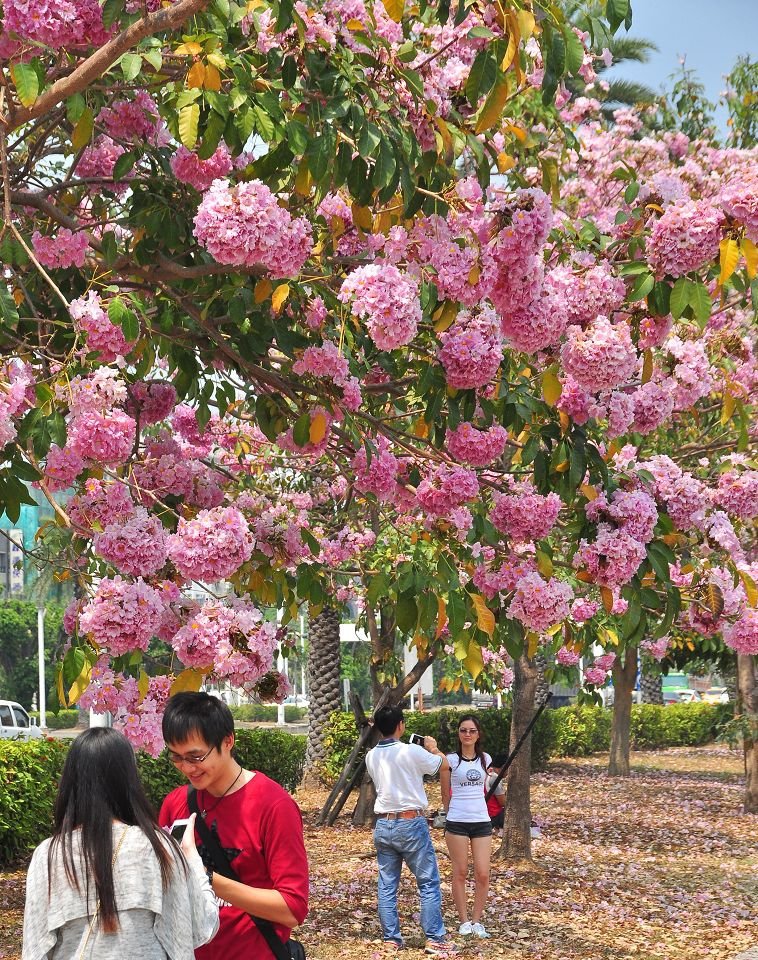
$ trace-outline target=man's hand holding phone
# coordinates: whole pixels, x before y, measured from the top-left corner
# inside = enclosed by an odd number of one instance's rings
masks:
[[[195,839],[195,829],[194,829],[196,814],[192,813],[189,818],[175,820],[172,825],[170,831],[171,835],[176,839],[185,855],[188,856],[197,850]]]

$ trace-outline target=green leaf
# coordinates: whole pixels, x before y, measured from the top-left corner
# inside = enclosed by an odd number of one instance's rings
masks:
[[[89,107],[85,107],[80,116],[73,129],[71,138],[74,149],[78,151],[84,148],[89,142],[92,136],[94,125],[94,117],[93,112]]]
[[[143,59],[158,73],[161,69],[163,61],[161,50],[157,49],[152,49],[154,50],[143,51],[142,54]]]
[[[142,58],[139,54],[131,53],[126,53],[121,57],[120,64],[126,82],[131,82],[139,76],[142,68]]]
[[[690,293],[690,305],[698,322],[702,324],[706,323],[710,317],[711,313],[712,305],[711,297],[705,284],[703,281],[698,281],[692,285]]]
[[[629,0],[607,0],[606,4],[605,15],[611,29],[611,33],[615,33],[630,14],[630,5]]]
[[[102,9],[102,16],[103,24],[106,29],[110,28],[120,16],[124,8],[124,0],[105,0]]]
[[[398,73],[404,78],[409,89],[418,99],[424,99],[424,89],[423,80],[417,72],[409,69],[399,69]]]
[[[627,187],[624,193],[624,199],[627,204],[631,204],[637,197],[640,189],[640,185],[638,181],[632,181]]]
[[[200,106],[196,103],[192,103],[180,109],[178,123],[181,142],[188,149],[192,149],[196,145],[198,136],[198,128],[200,113]]]
[[[275,129],[274,122],[261,106],[256,104],[253,108],[256,122],[256,127],[262,138],[268,142],[274,137]]]
[[[69,122],[73,125],[79,120],[86,107],[86,102],[84,97],[80,92],[73,95],[66,100],[66,115]]]
[[[107,230],[102,236],[101,243],[104,259],[107,266],[111,266],[115,262],[118,255],[117,239],[114,230]]]
[[[308,159],[308,166],[314,181],[319,182],[325,177],[334,158],[334,137],[330,127],[325,127],[321,135],[316,137],[309,144],[305,154]],[[331,135],[326,132],[330,131]]]
[[[306,412],[298,418],[293,428],[293,437],[295,444],[299,447],[303,447],[308,444],[310,437],[310,431],[311,419],[310,414]]]
[[[387,186],[391,183],[396,172],[397,164],[394,152],[391,143],[384,138],[381,142],[373,173],[373,184],[377,189],[381,189]]]
[[[297,62],[294,56],[286,56],[283,62],[281,70],[282,82],[285,89],[290,89],[294,86],[297,79]]]
[[[140,323],[135,313],[130,310],[126,310],[124,316],[121,321],[121,327],[125,338],[128,343],[133,343],[139,338],[140,332]]]
[[[693,285],[691,281],[685,277],[680,277],[675,283],[671,292],[670,303],[671,314],[674,320],[678,320],[683,315],[684,311],[689,304]]]
[[[418,612],[415,598],[413,594],[408,593],[401,596],[396,605],[396,620],[398,628],[404,633],[409,634],[415,629],[418,619]]]
[[[4,323],[10,327],[15,327],[19,320],[19,314],[13,297],[5,284],[0,281],[0,314]]]
[[[382,572],[372,577],[367,589],[366,596],[368,603],[373,606],[376,605],[378,601],[386,598],[388,587],[388,580],[387,575]]]
[[[645,298],[652,290],[655,283],[654,275],[648,273],[646,274],[640,274],[636,279],[630,292],[627,297],[627,301],[631,303]]]
[[[31,65],[23,63],[16,63],[11,66],[10,71],[19,99],[23,106],[28,107],[32,106],[39,94],[40,90],[40,85],[38,75]]]
[[[124,178],[132,169],[137,159],[135,151],[129,151],[118,157],[113,169],[113,180],[118,181]]]
[[[488,93],[494,83],[497,73],[497,64],[489,49],[484,49],[478,53],[472,65],[465,87],[465,94],[471,106],[475,108],[480,97],[484,94]]]
[[[310,548],[313,556],[318,556],[321,551],[321,546],[318,540],[305,528],[301,528],[300,533],[302,539]]]
[[[570,27],[566,25],[563,35],[566,47],[566,69],[569,74],[576,75],[581,67],[584,59],[584,48],[581,41]]]

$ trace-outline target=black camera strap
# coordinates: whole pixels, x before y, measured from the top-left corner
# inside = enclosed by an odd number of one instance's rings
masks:
[[[187,789],[187,801],[190,811],[196,814],[195,828],[200,835],[212,862],[214,871],[230,879],[241,882],[240,877],[232,867],[217,838],[209,828],[199,811],[196,789],[190,785]],[[290,954],[288,949],[276,933],[274,926],[270,921],[249,914],[251,918],[260,931],[277,960],[290,960]]]

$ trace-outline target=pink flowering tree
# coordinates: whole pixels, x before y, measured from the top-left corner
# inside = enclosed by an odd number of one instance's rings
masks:
[[[394,0],[328,0],[314,7],[284,0],[158,3],[4,0],[0,128],[3,192],[0,403],[1,497],[13,517],[33,481],[55,506],[57,518],[28,549],[78,585],[66,622],[72,638],[60,669],[60,700],[113,710],[136,743],[157,750],[159,714],[169,692],[220,676],[257,695],[282,699],[286,686],[273,668],[289,619],[358,593],[380,654],[374,685],[394,680],[395,641],[415,644],[421,669],[449,655],[473,678],[529,677],[538,650],[575,681],[584,655],[583,689],[591,699],[643,642],[659,644],[673,631],[711,629],[752,664],[755,653],[755,574],[748,536],[755,513],[753,282],[758,264],[755,149],[726,149],[673,132],[650,136],[634,111],[619,111],[608,126],[590,95],[570,98],[567,77],[591,85],[608,36],[629,16],[629,3],[616,0],[584,30],[565,22],[556,6],[413,7]],[[147,676],[142,657],[156,637],[171,651],[164,676]],[[515,696],[514,737],[531,710],[524,687]],[[528,854],[528,818],[521,816],[512,847]]]

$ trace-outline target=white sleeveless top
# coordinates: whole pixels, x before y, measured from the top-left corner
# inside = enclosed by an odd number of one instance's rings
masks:
[[[453,822],[476,823],[491,822],[485,800],[485,787],[487,774],[479,758],[472,761],[460,760],[456,753],[446,755],[451,768],[451,800],[446,819]],[[487,768],[491,763],[491,756],[485,752],[484,759]]]

